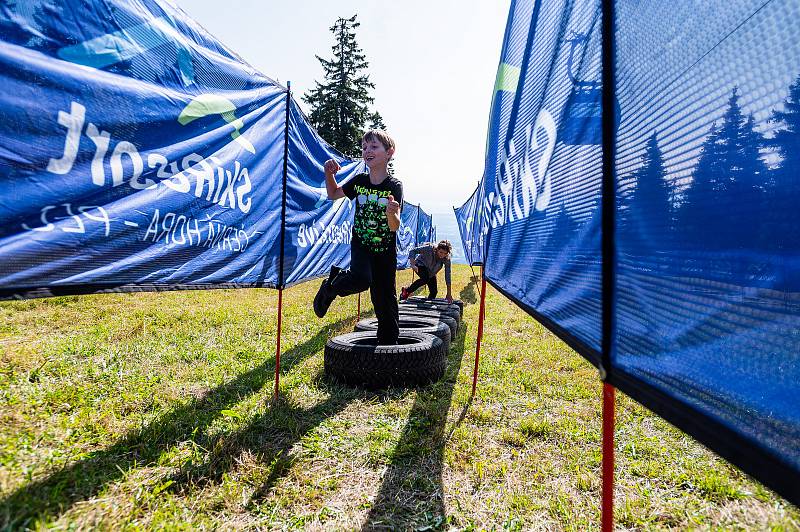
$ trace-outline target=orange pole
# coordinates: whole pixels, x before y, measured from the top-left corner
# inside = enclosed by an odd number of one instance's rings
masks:
[[[479,320],[477,336],[475,360],[473,376],[472,391],[472,396],[474,396],[476,392],[477,381],[479,362],[480,351],[483,333],[485,309],[486,281],[484,273],[484,267],[481,265],[482,281],[481,300],[479,314]]]
[[[606,532],[613,532],[613,503],[614,481],[614,441],[615,409],[615,387],[603,382],[603,418],[602,441],[602,488],[601,531]]]
[[[279,377],[280,365],[281,341],[282,319],[282,289],[279,289],[278,308],[277,340],[276,343],[275,379],[274,397],[277,402],[279,395]]]

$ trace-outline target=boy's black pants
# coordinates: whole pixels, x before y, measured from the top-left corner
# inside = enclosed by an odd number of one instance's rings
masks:
[[[427,283],[430,298],[435,298],[438,292],[438,288],[436,276],[434,273],[432,276],[427,267],[423,265],[417,265],[419,278],[412,283],[407,289],[412,293]]]
[[[378,325],[377,338],[380,345],[392,345],[397,343],[399,332],[398,303],[396,297],[396,257],[394,253],[372,254],[356,246],[351,246],[351,269],[340,271],[330,286],[337,296],[345,296],[355,294],[370,289],[370,294]]]

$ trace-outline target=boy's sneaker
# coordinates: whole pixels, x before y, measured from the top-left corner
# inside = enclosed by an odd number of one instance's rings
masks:
[[[410,294],[409,293],[408,289],[405,287],[401,287],[401,291],[399,299],[401,302],[407,300]]]
[[[331,293],[329,279],[324,279],[314,299],[313,304],[314,312],[319,318],[323,318],[327,312],[336,295]]]

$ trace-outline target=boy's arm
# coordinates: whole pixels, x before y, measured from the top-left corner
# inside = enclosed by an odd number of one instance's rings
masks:
[[[444,263],[445,269],[445,280],[447,288],[447,292],[446,297],[448,303],[452,303],[453,300],[451,288],[451,263],[450,259],[446,259],[448,260]]]
[[[388,196],[389,203],[387,205],[386,210],[387,222],[391,231],[395,232],[399,229],[400,223],[400,215],[401,205],[403,201],[403,193],[402,184],[398,181],[392,189],[393,193]]]
[[[335,160],[331,159],[324,164],[326,189],[329,200],[336,200],[345,197],[345,194],[341,186],[336,182],[335,175],[341,168]]]
[[[395,232],[399,229],[400,223],[400,204],[395,200],[393,194],[388,197],[388,203],[386,207],[386,213],[388,225],[391,231]]]
[[[415,263],[416,258],[419,253],[425,246],[413,247],[409,252],[409,262],[413,271],[417,273],[417,267]]]
[[[433,247],[427,243],[421,245],[413,248],[409,252],[409,260],[412,265],[412,267],[416,272],[416,267],[414,266],[414,262],[417,256],[423,251],[430,249],[431,252],[435,251]]]

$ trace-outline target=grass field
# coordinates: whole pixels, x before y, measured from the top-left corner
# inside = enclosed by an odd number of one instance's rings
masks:
[[[328,336],[353,330],[356,298],[336,300],[324,321],[314,317],[310,304],[319,282],[315,280],[284,291],[283,352],[281,358],[281,401],[272,402],[275,354],[277,291],[264,289],[96,295],[1,303],[0,316],[0,528],[235,529],[572,530],[599,528],[600,384],[595,369],[504,297],[489,290],[478,394],[469,401],[478,311],[477,296],[468,267],[454,267],[454,290],[466,304],[463,328],[452,345],[446,379],[425,388],[372,393],[341,387],[323,377],[323,346]],[[637,404],[618,393],[616,521],[620,529],[683,529],[800,530],[800,512]]]

